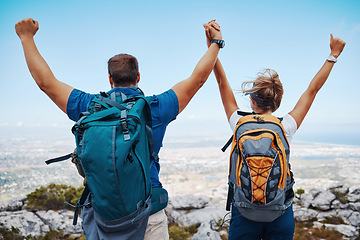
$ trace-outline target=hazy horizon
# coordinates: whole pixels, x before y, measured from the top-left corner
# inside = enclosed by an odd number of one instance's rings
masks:
[[[200,146],[218,146],[221,148],[224,143],[230,138],[232,134],[230,130],[226,129],[226,127],[220,128],[214,132],[211,131],[207,132],[200,130],[196,131],[195,127],[191,134],[184,133],[181,132],[183,126],[176,126],[169,129],[165,135],[164,141],[163,143],[164,147],[191,146],[199,147]],[[74,136],[71,131],[71,125],[63,125],[59,126],[0,126],[0,133],[1,131],[0,139],[13,138],[20,138],[38,140],[64,141],[69,142],[74,142],[74,147],[75,145]],[[294,136],[291,144],[299,144],[303,143],[316,144],[330,144],[341,145],[360,146],[360,136],[355,132],[344,132],[340,135],[336,132],[332,132],[330,128],[328,132],[311,132],[311,130],[306,129],[303,131],[299,131]],[[223,131],[220,135],[221,129]]]

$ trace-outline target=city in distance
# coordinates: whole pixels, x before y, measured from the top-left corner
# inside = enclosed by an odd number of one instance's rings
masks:
[[[45,186],[51,183],[66,184],[76,186],[82,185],[82,178],[78,174],[75,166],[69,161],[56,163],[48,166],[43,162],[47,159],[67,154],[73,151],[75,145],[71,134],[60,134],[62,128],[56,130],[52,129],[44,129],[40,132],[34,133],[30,130],[24,131],[22,135],[8,133],[0,136],[0,201],[6,201],[19,196],[23,196],[41,186]],[[225,202],[227,191],[227,180],[229,161],[229,149],[224,154],[220,149],[230,135],[226,135],[222,138],[208,137],[180,137],[166,136],[160,155],[161,168],[160,177],[164,187],[168,190],[170,197],[179,194],[203,194],[219,202]],[[291,145],[291,155],[290,160],[296,181],[295,189],[300,188],[307,190],[311,188],[324,188],[338,184],[345,184],[354,188],[360,181],[360,171],[358,167],[360,162],[360,145],[350,145],[327,143],[317,143],[294,141]]]

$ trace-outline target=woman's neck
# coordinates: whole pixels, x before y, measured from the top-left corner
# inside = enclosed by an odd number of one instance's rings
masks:
[[[253,110],[256,114],[267,115],[271,115],[273,112],[271,110],[265,111],[258,109],[253,109]]]

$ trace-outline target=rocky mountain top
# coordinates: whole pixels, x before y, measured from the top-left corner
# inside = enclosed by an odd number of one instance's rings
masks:
[[[350,192],[348,187],[344,186],[335,186],[325,190],[317,189],[313,189],[308,192],[303,193],[298,191],[294,203],[294,215],[297,224],[304,223],[312,223],[312,228],[327,229],[333,229],[340,233],[344,239],[348,239],[352,240],[359,239],[360,221],[360,187]],[[229,223],[230,217],[224,206],[214,202],[208,197],[201,195],[179,195],[171,197],[166,210],[170,224],[176,224],[182,227],[196,226],[197,232],[190,238],[194,240],[206,240],[204,239],[218,240],[227,239],[227,227]],[[68,210],[52,211],[54,210],[42,211],[29,211],[24,209],[26,204],[24,198],[18,198],[0,205],[0,227],[10,229],[13,227],[19,229],[19,234],[26,236],[31,235],[36,237],[44,234],[51,229],[64,232],[75,237],[80,236],[82,232],[81,225],[81,218],[76,226],[72,226],[73,211]],[[220,225],[224,218],[226,224]]]

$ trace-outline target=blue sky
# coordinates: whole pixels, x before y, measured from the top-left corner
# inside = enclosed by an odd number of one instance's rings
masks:
[[[163,92],[190,75],[197,62],[206,51],[205,37],[202,24],[215,18],[221,26],[226,45],[219,55],[233,90],[240,89],[242,81],[254,78],[259,70],[271,67],[278,72],[285,91],[281,107],[274,115],[282,116],[291,110],[329,54],[329,33],[346,40],[347,44],[325,85],[316,98],[315,103],[293,141],[306,141],[340,143],[360,145],[359,81],[360,31],[360,2],[356,1],[166,1],[34,1],[13,0],[0,2],[0,77],[0,85],[3,101],[0,117],[0,135],[20,135],[25,128],[27,133],[33,129],[39,131],[32,136],[44,136],[51,128],[66,138],[72,139],[70,129],[73,123],[38,89],[27,69],[20,42],[14,30],[15,23],[24,18],[31,17],[39,21],[40,28],[35,38],[38,48],[58,79],[74,87],[93,93],[110,89],[107,78],[107,60],[117,53],[128,53],[137,57],[140,65],[141,81],[139,85],[147,95]],[[209,139],[226,139],[231,135],[222,106],[215,79],[212,73],[207,82],[184,111],[169,127],[166,137],[169,141],[181,137],[191,139],[202,137]],[[249,110],[248,98],[236,93],[239,106],[245,110]]]

